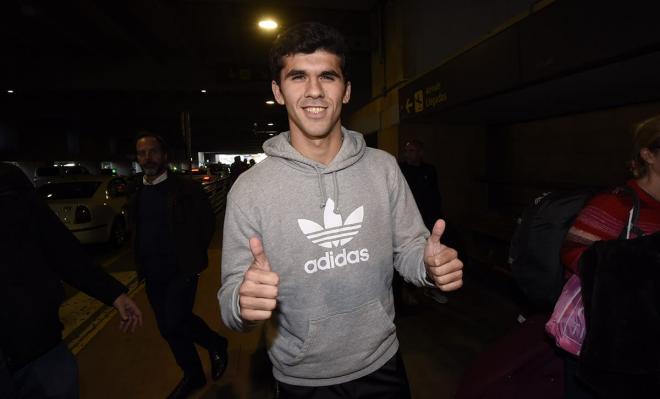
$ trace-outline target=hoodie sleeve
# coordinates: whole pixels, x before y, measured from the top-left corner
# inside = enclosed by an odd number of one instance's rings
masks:
[[[426,269],[423,262],[423,254],[426,241],[430,234],[424,225],[422,218],[410,189],[397,164],[393,161],[394,165],[390,182],[390,205],[392,217],[393,235],[394,267],[406,281],[419,286],[433,286],[426,278]]]
[[[259,235],[255,224],[251,222],[235,201],[230,193],[227,200],[224,223],[221,269],[221,286],[218,292],[218,297],[223,322],[230,328],[239,331],[244,330],[243,321],[240,316],[240,311],[238,290],[243,280],[246,271],[253,260],[249,245],[249,238]]]

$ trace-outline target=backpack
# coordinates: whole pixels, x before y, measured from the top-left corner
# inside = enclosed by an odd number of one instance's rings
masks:
[[[514,280],[525,296],[536,309],[544,311],[551,311],[561,292],[564,282],[564,269],[560,260],[560,251],[564,240],[569,229],[580,211],[595,194],[596,190],[579,190],[568,192],[548,192],[535,199],[531,205],[526,208],[519,219],[510,244],[509,259]]]
[[[561,192],[548,192],[535,199],[531,205],[526,208],[519,219],[510,244],[509,259],[513,277],[517,284],[532,306],[541,311],[552,311],[565,283],[565,271],[560,259],[560,251],[565,238],[576,217],[589,200],[601,190],[591,189],[584,189],[575,191]],[[632,196],[635,207],[639,208],[639,200],[635,192],[627,186],[621,186],[613,190],[614,193],[623,193]]]

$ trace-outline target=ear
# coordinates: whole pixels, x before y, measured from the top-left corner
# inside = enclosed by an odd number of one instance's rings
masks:
[[[278,104],[283,105],[285,104],[284,98],[281,92],[279,85],[273,80],[271,83],[271,87],[274,97]]]
[[[341,103],[346,104],[349,102],[351,93],[351,83],[349,80],[346,84],[345,92]]]
[[[649,164],[655,163],[655,159],[656,155],[651,151],[647,148],[645,147],[640,150],[640,155],[643,160]]]

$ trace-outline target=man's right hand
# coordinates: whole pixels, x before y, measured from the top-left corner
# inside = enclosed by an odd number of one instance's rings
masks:
[[[279,277],[276,273],[271,271],[270,264],[265,254],[261,240],[256,237],[252,237],[249,241],[249,245],[253,256],[253,261],[246,272],[242,283],[239,289],[239,295],[240,313],[243,320],[250,321],[260,321],[269,319],[277,304]]]

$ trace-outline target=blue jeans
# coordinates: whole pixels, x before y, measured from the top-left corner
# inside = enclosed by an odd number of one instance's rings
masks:
[[[20,399],[79,399],[78,368],[76,358],[62,341],[59,345],[17,371],[13,375],[14,387]]]

